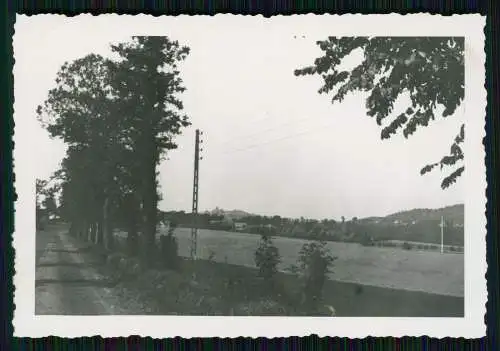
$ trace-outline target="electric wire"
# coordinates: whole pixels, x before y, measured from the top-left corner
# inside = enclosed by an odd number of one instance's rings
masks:
[[[224,145],[232,143],[231,142],[249,139],[256,136],[259,136],[265,133],[276,130],[279,130],[283,128],[294,124],[298,122],[309,121],[315,119],[317,119],[316,117],[302,117],[304,118],[300,118],[288,121],[284,123],[262,130],[245,135],[241,136],[238,136],[222,142],[214,142],[220,146]],[[319,119],[326,118],[330,117],[323,116],[319,118]]]
[[[325,130],[324,128],[329,126],[330,123],[319,126],[319,128],[314,128],[303,131],[297,133],[286,135],[277,139],[270,140],[260,143],[253,144],[245,147],[228,150],[222,152],[218,155],[225,155],[249,150],[274,143],[279,142],[296,137],[306,135]]]

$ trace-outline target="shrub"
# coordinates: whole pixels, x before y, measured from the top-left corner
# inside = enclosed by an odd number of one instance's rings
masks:
[[[327,243],[324,241],[314,241],[303,245],[299,253],[299,257],[297,262],[297,266],[291,268],[291,270],[296,272],[303,281],[302,288],[302,302],[309,308],[315,308],[322,297],[322,293],[323,287],[334,261],[336,257],[331,256],[327,247],[326,248]]]
[[[165,267],[174,269],[178,268],[179,262],[178,248],[178,244],[177,240],[173,234],[176,227],[177,226],[171,222],[168,232],[167,236],[160,236],[161,254],[161,259]]]
[[[208,249],[208,261],[213,262],[215,261],[215,258],[216,254],[214,250],[210,249]]]
[[[362,294],[364,291],[364,289],[362,285],[356,285],[355,290],[355,294],[358,295]]]
[[[374,244],[373,238],[372,238],[366,234],[365,234],[361,237],[360,241],[361,245],[366,246],[374,246],[375,242]]]
[[[269,281],[273,279],[277,272],[277,267],[281,260],[281,257],[279,253],[278,249],[274,244],[271,236],[266,235],[262,235],[261,238],[260,244],[255,253],[255,263],[259,270],[259,274],[264,280]]]

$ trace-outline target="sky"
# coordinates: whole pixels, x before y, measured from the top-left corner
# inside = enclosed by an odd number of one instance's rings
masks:
[[[187,89],[181,97],[192,125],[176,138],[178,146],[159,167],[162,199],[158,207],[163,210],[191,210],[195,129],[203,130],[200,168],[199,211],[216,208],[239,209],[258,214],[313,218],[327,218],[380,216],[412,208],[437,208],[464,202],[464,189],[461,180],[445,192],[439,187],[445,173],[435,172],[420,176],[420,168],[447,154],[465,114],[462,107],[450,118],[436,120],[406,140],[401,134],[383,142],[380,138],[381,127],[366,113],[365,102],[366,94],[356,93],[348,95],[342,103],[331,104],[331,96],[317,94],[323,82],[319,76],[295,77],[294,69],[310,65],[321,53],[315,42],[337,34],[334,21],[324,27],[280,26],[278,21],[263,21],[256,17],[226,17],[225,22],[213,17],[181,17],[152,20],[146,25],[138,19],[136,25],[124,25],[119,16],[82,16],[69,20],[63,16],[18,16],[15,27],[14,44],[15,126],[29,132],[33,152],[34,178],[46,179],[58,168],[65,153],[65,145],[59,140],[52,140],[36,119],[35,108],[46,99],[48,90],[55,86],[55,76],[62,64],[92,53],[110,56],[109,44],[130,40],[132,35],[166,35],[190,47],[191,52],[181,67],[181,76]],[[408,99],[403,97],[396,105],[393,116],[406,110]],[[348,58],[345,67],[354,67],[362,57],[357,53]]]

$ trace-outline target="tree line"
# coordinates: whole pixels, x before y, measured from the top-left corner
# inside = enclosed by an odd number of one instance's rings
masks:
[[[245,229],[239,231],[256,234],[332,241],[355,242],[365,245],[372,245],[379,241],[399,240],[438,244],[440,243],[440,220],[432,219],[420,220],[413,223],[396,224],[391,221],[382,221],[378,223],[359,219],[355,217],[347,221],[344,216],[339,222],[333,219],[325,219],[321,220],[304,218],[287,218],[276,215],[272,216],[248,215],[234,221],[246,223]],[[207,213],[195,215],[182,211],[174,211],[164,212],[160,211],[159,218],[180,227],[195,227],[205,229],[228,231],[238,231],[232,223],[224,220],[224,216]],[[455,226],[452,221],[446,221],[444,241],[445,245],[455,245],[462,246],[464,242],[464,226]]]
[[[183,105],[179,95],[185,90],[178,66],[189,55],[189,48],[167,37],[137,36],[126,42],[110,46],[114,59],[91,54],[71,62],[64,63],[57,74],[54,87],[49,91],[47,99],[37,109],[38,118],[51,137],[63,140],[67,146],[67,152],[58,171],[53,175],[60,189],[60,215],[71,224],[70,232],[109,247],[113,246],[112,229],[118,225],[127,228],[130,252],[147,254],[154,245],[157,221],[157,204],[159,200],[157,167],[168,151],[177,148],[174,137],[190,124],[187,116],[182,113]],[[142,233],[140,243],[138,232]]]

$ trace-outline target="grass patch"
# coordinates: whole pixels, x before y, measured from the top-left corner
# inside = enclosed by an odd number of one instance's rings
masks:
[[[294,275],[283,273],[277,273],[272,285],[264,282],[258,275],[258,269],[205,260],[192,261],[187,259],[181,259],[177,270],[169,270],[158,267],[146,269],[138,257],[129,257],[123,252],[105,254],[102,249],[96,247],[95,254],[101,257],[107,257],[107,264],[99,269],[113,281],[117,282],[116,288],[127,298],[148,306],[146,313],[157,315],[207,315],[264,316],[332,316],[332,307],[336,316],[367,317],[464,317],[464,298],[358,284],[327,280],[323,290],[323,299],[313,308],[304,306],[301,294],[301,281]]]
[[[283,273],[277,273],[274,286],[269,286],[257,274],[257,269],[200,260],[195,262],[183,260],[179,271],[153,269],[140,272],[134,276],[129,275],[120,280],[119,286],[141,301],[151,306],[149,313],[159,315],[201,315],[270,316],[332,316],[332,307],[336,316],[391,317],[464,317],[464,298],[369,286],[358,284],[333,281],[326,281],[323,293],[323,300],[314,308],[306,307],[302,302],[300,282],[295,276]]]

